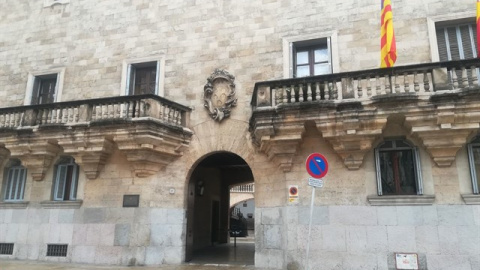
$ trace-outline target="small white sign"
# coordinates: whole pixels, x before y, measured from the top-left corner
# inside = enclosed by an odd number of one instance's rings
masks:
[[[309,178],[308,180],[308,184],[313,187],[317,187],[319,188],[323,187],[324,181],[323,183],[323,179],[321,179]]]
[[[417,270],[419,269],[418,264],[418,255],[415,253],[397,253],[395,254],[396,258],[396,269],[401,270]]]

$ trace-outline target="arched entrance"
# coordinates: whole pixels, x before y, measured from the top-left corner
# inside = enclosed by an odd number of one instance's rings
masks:
[[[212,153],[202,158],[191,170],[188,188],[187,228],[185,261],[202,264],[213,263],[252,265],[254,261],[254,242],[241,242],[234,244],[230,236],[230,215],[230,189],[235,186],[253,183],[253,174],[247,163],[239,156],[230,152],[223,151]]]

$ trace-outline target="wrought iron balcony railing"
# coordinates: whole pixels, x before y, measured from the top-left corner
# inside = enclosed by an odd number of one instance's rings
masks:
[[[375,69],[324,75],[301,78],[256,82],[251,104],[254,107],[273,107],[283,104],[326,101],[334,102],[351,101],[366,101],[388,95],[402,95],[431,96],[438,92],[442,92],[468,88],[477,88],[479,84],[479,74],[480,60],[476,59],[421,64],[380,69]]]
[[[129,120],[134,121],[149,118],[153,120],[173,126],[184,127],[188,126],[188,114],[192,109],[158,96],[152,95],[139,95],[137,96],[125,96],[74,101],[37,105],[0,108],[0,128],[13,129],[21,129],[35,126],[56,125],[87,125],[94,122],[122,120]]]

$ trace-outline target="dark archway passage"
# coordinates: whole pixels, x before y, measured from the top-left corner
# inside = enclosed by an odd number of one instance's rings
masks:
[[[254,261],[254,243],[238,243],[235,247],[230,238],[230,217],[229,213],[230,205],[230,187],[254,182],[252,171],[246,162],[239,156],[230,152],[214,152],[202,158],[192,170],[188,187],[187,229],[185,261],[202,264],[235,264],[252,265]]]

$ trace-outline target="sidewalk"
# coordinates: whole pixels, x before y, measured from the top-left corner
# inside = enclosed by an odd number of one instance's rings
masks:
[[[163,270],[218,270],[222,269],[235,270],[250,270],[261,269],[250,266],[244,266],[214,265],[216,264],[206,265],[185,264],[179,265],[167,265],[142,267],[138,266],[134,267],[122,266],[111,266],[97,265],[77,264],[55,263],[50,263],[35,261],[2,260],[0,260],[0,270],[102,270],[111,269],[146,270],[152,270],[156,269]]]

